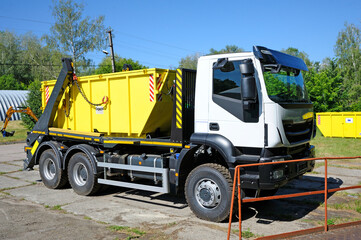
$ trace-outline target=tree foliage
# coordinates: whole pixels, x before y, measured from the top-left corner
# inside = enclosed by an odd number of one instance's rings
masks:
[[[72,57],[75,67],[78,65],[89,65],[89,59],[86,59],[85,54],[94,50],[100,50],[105,44],[105,38],[104,15],[93,19],[87,16],[83,18],[84,5],[71,0],[61,0],[57,1],[53,0],[53,15],[55,18],[55,23],[50,30],[50,35],[45,35],[44,38],[49,46],[59,49],[59,50],[68,54]]]
[[[209,50],[209,54],[208,55],[220,54],[229,53],[234,53],[243,52],[244,50],[235,45],[226,45],[225,48],[224,48],[220,50],[216,50],[212,48]]]
[[[39,38],[30,33],[19,35],[6,31],[0,31],[0,89],[11,89],[13,90],[26,89],[30,83],[35,79],[44,80],[55,79],[61,68],[61,54],[59,51],[52,49],[48,46],[43,46]]]
[[[345,99],[344,108],[355,111],[361,111],[361,32],[359,28],[353,24],[349,24],[345,23],[345,29],[339,32],[337,40],[335,47],[335,53],[337,57],[339,69],[343,77],[343,87],[347,94],[347,99]]]
[[[342,78],[338,72],[334,68],[336,63],[332,61],[332,65],[330,67],[323,69],[318,72],[312,67],[308,72],[305,73],[306,87],[308,90],[311,101],[314,103],[314,111],[317,112],[338,111],[342,111],[343,109],[341,104],[342,100],[342,88],[341,90],[342,82]]]
[[[194,70],[197,69],[197,65],[198,59],[200,56],[200,54],[198,53],[194,53],[196,54],[189,55],[184,58],[181,59],[179,63],[179,68],[194,69]]]
[[[123,58],[117,55],[116,54],[114,58],[115,60],[116,71],[122,71],[124,64],[130,64],[134,70],[149,68],[147,67],[134,60],[130,58],[129,59]],[[109,57],[105,57],[101,62],[99,65],[99,67],[94,71],[96,75],[97,74],[112,73],[112,67],[111,58]]]
[[[38,80],[36,80],[30,84],[29,89],[29,94],[27,100],[27,104],[33,112],[37,117],[39,119],[42,113],[41,106],[41,92],[40,90],[41,86],[41,82]],[[24,124],[29,130],[33,128],[35,124],[35,121],[29,116],[25,114],[22,114],[22,120]]]
[[[3,90],[22,90],[26,89],[24,85],[24,83],[22,83],[16,80],[12,74],[7,74],[9,75],[4,75],[0,76],[0,89]]]
[[[196,69],[197,69],[197,66],[198,58],[201,56],[200,53],[195,53],[193,54],[187,55],[186,57],[182,58],[181,59],[179,63],[179,68]],[[228,53],[232,53],[243,52],[244,50],[235,45],[226,45],[225,48],[218,50],[216,50],[213,48],[210,49],[208,54],[205,55],[208,55],[221,54]]]

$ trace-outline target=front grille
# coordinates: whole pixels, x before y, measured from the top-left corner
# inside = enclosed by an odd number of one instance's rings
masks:
[[[305,149],[307,149],[309,145],[307,144],[303,144],[295,147],[291,147],[287,149],[289,150],[287,151],[289,155],[295,155],[300,153],[304,153],[305,151]]]
[[[289,121],[283,121],[283,125],[285,132],[286,137],[291,144],[293,144],[298,143],[310,140],[312,135],[313,119],[309,119],[304,122],[300,123],[292,123]]]

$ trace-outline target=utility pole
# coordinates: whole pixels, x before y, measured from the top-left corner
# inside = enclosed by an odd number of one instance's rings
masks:
[[[112,35],[111,30],[107,31],[107,32],[109,35],[109,44],[111,52],[112,69],[113,74],[115,71],[116,73],[115,65],[114,52],[113,48]]]

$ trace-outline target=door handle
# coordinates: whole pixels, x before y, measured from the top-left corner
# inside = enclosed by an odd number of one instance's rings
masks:
[[[218,123],[210,123],[209,127],[211,131],[219,131],[219,127]]]

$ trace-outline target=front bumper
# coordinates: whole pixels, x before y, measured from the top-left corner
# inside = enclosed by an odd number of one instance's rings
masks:
[[[242,188],[256,189],[267,190],[276,189],[284,185],[289,181],[306,173],[312,171],[315,165],[315,161],[306,161],[300,162],[282,164],[277,164],[267,165],[255,167],[247,167],[241,170],[241,180]],[[267,157],[260,158],[260,163],[264,163],[268,162],[284,160],[315,158],[315,150],[314,146],[309,146],[307,150],[294,156],[290,155],[283,155]]]

